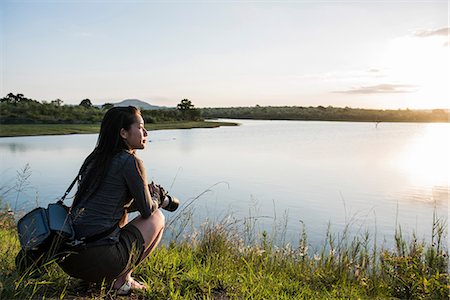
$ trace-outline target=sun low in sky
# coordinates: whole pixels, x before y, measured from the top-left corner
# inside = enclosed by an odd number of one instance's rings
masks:
[[[127,98],[136,98],[157,105],[175,106],[182,98],[189,98],[197,107],[211,107],[269,105],[324,106],[375,108],[450,108],[449,81],[450,63],[449,52],[448,1],[180,1],[6,1],[1,2],[1,97],[11,92],[24,94],[28,98],[50,101],[59,98],[66,104],[78,104],[82,99],[89,98],[95,104],[120,101]]]

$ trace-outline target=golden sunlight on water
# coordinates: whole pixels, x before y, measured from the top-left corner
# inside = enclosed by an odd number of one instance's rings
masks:
[[[432,198],[427,200],[439,202],[448,200],[449,179],[450,167],[450,143],[449,138],[450,128],[449,124],[428,124],[420,134],[417,134],[404,149],[396,159],[396,163],[401,172],[404,172],[411,185],[419,187],[429,187],[432,191]]]

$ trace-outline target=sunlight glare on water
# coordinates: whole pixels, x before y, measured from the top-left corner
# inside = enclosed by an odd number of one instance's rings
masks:
[[[418,185],[438,186],[447,185],[449,181],[450,155],[449,127],[444,124],[427,124],[423,131],[417,134],[416,138],[412,140],[410,144],[406,145],[397,158],[399,168],[406,174],[409,179],[411,184]]]
[[[415,137],[400,151],[395,159],[396,165],[400,171],[404,173],[409,185],[417,187],[431,187],[429,193],[429,197],[421,197],[419,200],[437,204],[448,202],[449,198],[449,194],[450,152],[450,144],[449,137],[450,129],[448,124],[426,124],[422,131],[418,132]]]

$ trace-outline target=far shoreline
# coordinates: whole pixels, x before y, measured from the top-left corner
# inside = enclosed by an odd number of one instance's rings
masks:
[[[292,121],[315,122],[336,122],[359,123],[379,123],[377,124],[386,123],[401,123],[424,124],[445,124],[450,123],[450,118],[444,121],[440,120],[435,121],[429,120],[423,120],[425,121],[417,120],[385,120],[381,121],[371,120],[344,119],[297,119],[291,118],[293,119],[283,118],[248,118],[240,117],[242,118],[234,117],[235,118],[229,117],[217,117],[213,119],[225,120],[244,120],[267,121]]]
[[[54,135],[88,134],[99,134],[100,124],[0,124],[0,138],[13,137],[41,136]],[[207,128],[216,128],[222,126],[236,126],[240,124],[239,123],[214,121],[207,120],[209,121],[188,121],[176,122],[152,123],[147,123],[145,128],[149,131],[161,130],[184,129]]]

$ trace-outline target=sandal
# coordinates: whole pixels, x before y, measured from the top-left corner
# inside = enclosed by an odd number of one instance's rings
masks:
[[[147,285],[144,284],[139,282],[133,278],[131,277],[125,281],[121,287],[115,290],[116,291],[116,295],[123,296],[131,294],[132,290],[143,290],[147,288]]]
[[[132,285],[130,281],[126,280],[123,285],[119,288],[115,290],[116,294],[117,295],[121,296],[125,296],[131,294],[132,289]]]

